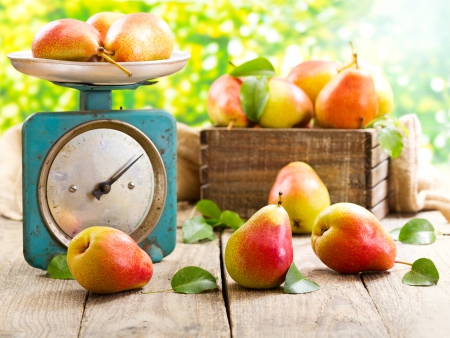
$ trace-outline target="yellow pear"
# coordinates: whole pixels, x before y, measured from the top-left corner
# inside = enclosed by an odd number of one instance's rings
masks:
[[[115,21],[121,17],[123,17],[125,14],[117,12],[100,12],[91,16],[86,22],[91,25],[98,30],[101,35],[103,40],[105,39],[107,32],[114,21]]]
[[[321,179],[310,165],[304,162],[296,161],[288,164],[280,170],[270,191],[268,201],[269,204],[276,204],[278,199],[278,192],[283,190],[283,205],[289,215],[292,232],[302,234],[307,233],[311,233],[313,225],[317,215],[324,209],[330,205],[330,196],[327,188]]]
[[[284,79],[277,77],[271,77],[268,83],[269,89],[269,98],[261,116],[259,120],[259,124],[261,127],[272,128],[291,128],[295,126],[306,127],[313,117],[313,106],[311,100],[304,91],[294,84]]]

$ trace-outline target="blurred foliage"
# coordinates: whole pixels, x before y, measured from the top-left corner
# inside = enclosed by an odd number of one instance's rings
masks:
[[[113,91],[113,108],[129,108],[162,107],[172,112],[179,121],[192,125],[209,125],[205,104],[209,86],[217,77],[229,70],[228,60],[237,65],[258,56],[266,56],[274,65],[279,75],[286,76],[290,69],[302,61],[309,59],[336,59],[346,63],[352,58],[348,42],[353,42],[360,57],[382,68],[393,88],[396,102],[395,116],[413,113],[418,115],[424,130],[423,144],[435,163],[450,163],[450,104],[449,87],[450,61],[447,57],[447,49],[450,44],[450,31],[443,28],[450,13],[450,8],[445,1],[435,0],[411,4],[408,0],[391,1],[387,0],[303,0],[239,1],[235,0],[199,1],[147,1],[29,0],[1,0],[0,5],[0,132],[31,114],[43,111],[65,111],[78,109],[78,94],[76,90],[55,86],[49,82],[21,74],[12,67],[5,54],[13,51],[30,50],[34,34],[47,22],[66,17],[86,20],[93,14],[103,11],[119,11],[124,13],[152,12],[167,20],[176,37],[176,48],[191,53],[191,59],[181,72],[161,79],[157,86],[142,87],[134,91]]]

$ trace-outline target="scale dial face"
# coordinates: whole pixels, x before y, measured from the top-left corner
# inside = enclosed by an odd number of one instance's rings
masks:
[[[58,140],[49,152],[41,172],[39,186],[39,204],[47,225],[55,237],[66,246],[79,231],[94,226],[109,226],[120,230],[128,234],[138,242],[147,237],[158,221],[164,207],[166,184],[164,165],[158,151],[149,138],[136,128],[121,121],[101,120],[86,123],[71,130]]]

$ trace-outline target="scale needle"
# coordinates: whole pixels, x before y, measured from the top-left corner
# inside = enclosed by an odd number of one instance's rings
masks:
[[[97,189],[92,192],[95,197],[96,197],[99,201],[102,195],[107,194],[111,191],[111,185],[114,183],[129,169],[144,155],[142,154],[137,158],[125,168],[118,173],[112,177],[107,181],[100,183]]]

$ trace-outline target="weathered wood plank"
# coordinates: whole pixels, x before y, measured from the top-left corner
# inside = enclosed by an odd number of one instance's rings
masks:
[[[373,207],[369,209],[375,216],[378,220],[382,220],[389,212],[389,200],[390,199],[386,198],[379,203]]]
[[[450,322],[448,318],[448,313],[450,306],[450,237],[439,237],[434,244],[422,246],[398,244],[398,259],[404,261],[411,262],[423,257],[432,259],[439,271],[440,279],[437,286],[427,287],[413,287],[404,285],[401,281],[405,273],[409,271],[410,267],[398,263],[390,272],[380,273],[365,273],[361,275],[369,293],[372,298],[391,337],[448,337],[450,330]],[[414,216],[418,218],[426,218],[440,231],[444,233],[450,233],[450,226],[439,212],[424,212]],[[381,222],[390,230],[402,226],[410,219],[411,215],[405,216],[390,216]]]
[[[303,161],[309,163],[322,179],[329,191],[332,203],[348,201],[370,208],[382,200],[380,199],[374,204],[367,204],[370,199],[370,189],[387,177],[388,165],[376,166],[386,158],[380,154],[373,158],[372,151],[379,148],[376,132],[372,130],[329,130],[307,129],[285,129],[281,130],[236,128],[228,132],[225,128],[212,128],[201,131],[201,169],[202,197],[214,200],[221,208],[235,211],[243,217],[248,218],[267,203],[267,196],[280,169],[291,161]],[[373,163],[374,158],[381,161]]]
[[[389,169],[389,160],[386,159],[373,168],[371,170],[367,171],[367,186],[368,188],[372,188],[382,181],[388,177]]]
[[[368,190],[366,205],[370,208],[376,205],[386,198],[389,194],[389,189],[388,180],[386,179],[379,183],[374,187]]]
[[[253,290],[244,288],[238,285],[226,274],[227,293],[232,332],[234,337],[371,337],[388,337],[387,332],[377,311],[358,275],[341,275],[325,267],[315,255],[311,247],[309,236],[295,236],[293,240],[294,248],[294,260],[297,266],[303,274],[320,285],[321,289],[313,293],[294,295],[283,294],[280,288],[268,290]],[[222,234],[223,249],[231,233],[227,231]]]
[[[170,292],[166,293],[143,294],[139,291],[124,292],[112,295],[101,295],[89,294],[81,329],[81,337],[103,336],[112,337],[204,337],[208,336],[221,337],[230,337],[230,331],[222,292],[217,290],[196,295],[183,295]],[[161,262],[154,265],[154,275],[149,284],[145,287],[143,291],[154,291],[170,289],[170,280],[179,269],[186,266],[195,265],[210,271],[213,275],[218,277],[218,284],[221,285],[221,277],[219,239],[214,241],[198,244],[188,244],[178,243],[173,253],[167,257]],[[182,238],[180,230],[177,238]]]
[[[371,149],[371,157],[370,159],[371,167],[375,167],[378,163],[380,163],[385,160],[389,158],[389,155],[383,150],[382,149],[380,145],[378,145]]]
[[[87,293],[77,282],[72,280],[68,281],[50,279],[45,277],[45,272],[31,267],[25,262],[22,252],[22,223],[0,219],[0,336],[17,337],[78,337],[79,329]]]

